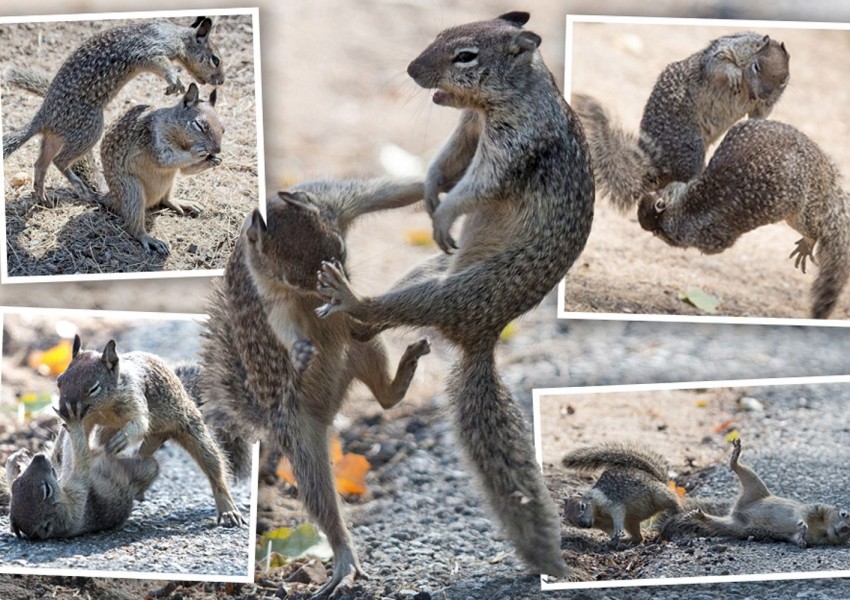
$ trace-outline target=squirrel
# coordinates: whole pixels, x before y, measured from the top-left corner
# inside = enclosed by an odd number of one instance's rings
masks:
[[[645,194],[662,188],[674,181],[689,181],[703,170],[707,148],[737,121],[747,115],[751,118],[767,118],[786,87],[789,79],[789,54],[783,44],[756,33],[747,32],[720,37],[709,43],[707,47],[683,60],[671,63],[660,74],[645,106],[638,136],[612,125],[610,118],[598,101],[588,95],[574,94],[572,103],[586,130],[597,184],[619,210],[625,211],[634,207]]]
[[[730,467],[740,481],[741,491],[730,511],[721,511],[723,504],[716,501],[696,502],[697,508],[681,514],[675,519],[662,524],[661,537],[668,538],[677,533],[686,532],[709,536],[713,535],[741,539],[788,541],[803,548],[816,545],[843,545],[850,539],[850,510],[824,504],[807,504],[772,494],[762,480],[753,469],[740,463],[741,439],[734,439]]]
[[[75,162],[89,154],[101,137],[104,126],[104,108],[132,78],[143,72],[153,72],[167,81],[166,95],[182,93],[186,90],[171,61],[179,62],[198,83],[218,86],[224,82],[224,65],[216,47],[210,39],[211,19],[199,16],[189,28],[162,20],[152,20],[108,29],[89,38],[64,62],[50,83],[40,107],[28,125],[17,131],[5,133],[3,137],[3,155],[5,159],[37,133],[42,135],[41,151],[34,168],[34,187],[37,200],[45,203],[44,180],[51,161],[85,198],[91,191],[71,167]]]
[[[342,311],[367,324],[372,334],[394,326],[433,326],[461,350],[447,386],[458,440],[476,470],[489,503],[523,560],[539,573],[560,576],[569,573],[560,551],[559,513],[544,483],[523,414],[496,372],[495,349],[501,331],[511,321],[537,305],[564,276],[585,246],[593,216],[594,186],[587,148],[578,118],[571,112],[537,50],[542,38],[522,28],[530,14],[516,11],[494,19],[446,29],[408,68],[408,74],[422,87],[435,88],[433,102],[463,109],[457,129],[428,170],[424,196],[434,222],[435,238],[449,252],[456,246],[448,232],[453,220],[467,212],[457,251],[428,260],[379,297],[361,298],[353,291],[343,271],[330,262],[324,264],[318,289],[328,301],[317,313],[332,317]],[[447,191],[441,203],[436,194]]]
[[[584,528],[598,528],[609,534],[612,541],[618,541],[625,530],[635,543],[642,543],[641,522],[661,512],[677,513],[682,509],[678,495],[667,484],[668,466],[662,455],[637,445],[612,443],[577,449],[564,456],[562,463],[567,468],[580,471],[593,471],[604,469],[592,489],[582,495],[566,498],[564,502],[564,513],[566,521],[572,526]]]
[[[34,456],[26,449],[19,450],[10,456],[6,463],[6,476],[12,487],[10,510],[11,531],[17,536],[32,540],[67,537],[119,527],[129,518],[135,498],[148,489],[159,473],[158,463],[152,457],[117,457],[99,448],[90,449],[84,419],[90,408],[84,402],[70,401],[66,398],[61,400],[59,413],[65,424],[55,443],[63,449],[56,454],[62,460],[52,461],[46,454],[40,453]]]
[[[802,235],[790,257],[796,258],[795,265],[805,272],[806,260],[815,258],[813,251],[817,242],[818,277],[812,285],[812,318],[828,318],[850,275],[850,198],[839,186],[840,175],[829,157],[807,136],[790,125],[770,120],[749,120],[734,126],[724,138],[703,173],[687,183],[673,183],[656,195],[647,195],[638,206],[638,219],[641,226],[674,247],[695,247],[705,254],[716,254],[732,246],[741,235],[758,227],[783,220]]]
[[[62,407],[77,399],[90,409],[83,418],[87,434],[98,424],[97,438],[108,454],[116,454],[131,444],[142,441],[137,454],[143,458],[151,457],[168,439],[173,439],[189,453],[210,481],[220,524],[228,527],[246,523],[230,494],[226,480],[228,474],[226,462],[218,445],[211,436],[200,411],[189,396],[175,372],[158,356],[143,352],[117,353],[115,341],[109,340],[102,353],[81,350],[81,341],[78,335],[74,339],[71,363],[57,379]]]
[[[333,575],[315,596],[330,595],[353,570],[356,577],[364,574],[341,512],[330,466],[328,430],[353,379],[363,381],[385,410],[402,400],[416,370],[419,358],[431,351],[427,337],[408,346],[392,379],[387,372],[387,358],[383,345],[376,339],[360,341],[354,337],[360,326],[344,313],[320,320],[313,311],[323,301],[316,292],[317,272],[323,261],[337,260],[341,269],[346,257],[345,236],[352,222],[362,214],[413,204],[423,197],[423,182],[379,180],[317,181],[302,183],[267,199],[265,220],[257,209],[247,217],[240,236],[226,266],[224,278],[216,283],[208,307],[209,316],[202,352],[203,371],[200,381],[206,422],[227,425],[230,445],[258,440],[271,443],[290,458],[298,485],[298,494],[310,514],[327,536],[334,553]],[[299,360],[304,339],[315,349],[306,365]]]
[[[197,87],[193,82],[177,105],[155,110],[146,105],[136,105],[111,124],[103,139],[100,151],[105,177],[110,193],[100,201],[123,218],[132,236],[141,243],[147,253],[152,249],[165,256],[169,251],[165,243],[147,234],[145,227],[145,210],[161,204],[183,215],[185,210],[196,216],[204,209],[199,203],[174,201],[170,197],[177,171],[185,175],[197,174],[220,164],[221,139],[225,131],[214,109],[218,93],[214,89],[207,101],[201,101]],[[37,95],[45,96],[50,80],[36,72],[12,67],[6,73],[6,81]],[[95,166],[89,163],[90,153],[70,168],[90,189],[97,190]]]

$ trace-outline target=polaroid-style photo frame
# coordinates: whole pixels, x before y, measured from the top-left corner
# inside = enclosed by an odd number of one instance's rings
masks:
[[[158,475],[150,484],[148,459],[140,455],[134,440],[116,455],[106,453],[107,445],[96,426],[89,440],[92,467],[87,476],[91,482],[118,481],[128,472],[129,486],[150,486],[135,498],[127,520],[108,529],[67,537],[54,537],[39,519],[57,526],[52,512],[41,512],[34,500],[32,510],[15,508],[16,487],[11,486],[11,514],[0,515],[0,550],[4,557],[0,573],[250,583],[254,576],[259,445],[254,443],[249,477],[241,479],[227,478],[226,486],[247,524],[233,527],[219,526],[210,480],[180,442],[171,438],[151,456],[158,464]],[[111,339],[118,356],[118,372],[121,377],[139,378],[143,353],[154,354],[176,373],[191,399],[196,378],[204,315],[53,309],[2,308],[3,326],[2,380],[0,384],[0,425],[15,448],[4,447],[3,464],[22,448],[48,456],[58,479],[51,495],[68,493],[81,479],[73,457],[52,454],[52,444],[63,424],[57,413],[62,407],[56,380],[73,356],[74,335],[80,335],[83,351],[92,350],[94,368],[104,360]],[[72,390],[86,379],[78,364],[71,379],[63,383]],[[87,508],[103,514],[103,519],[121,521],[102,505],[94,505],[89,497]],[[14,479],[34,464],[24,457]],[[21,537],[14,536],[10,521],[15,519],[16,529],[28,528]],[[26,484],[40,483],[38,471],[34,468]],[[120,500],[109,504],[127,507],[126,495],[112,494]],[[215,425],[206,422],[206,430],[217,440]],[[65,444],[62,448],[74,455],[73,445]],[[34,538],[46,534],[45,539],[27,539],[31,530]],[[92,489],[102,490],[101,483],[92,483]],[[71,429],[66,427],[64,435],[71,437]],[[228,448],[221,447],[226,460]],[[96,396],[84,402],[95,403]]]
[[[5,210],[1,216],[0,279],[4,283],[176,277],[221,275],[246,215],[265,204],[265,186],[260,69],[259,9],[255,8],[203,10],[213,26],[203,23],[197,10],[37,16],[0,18],[1,60],[6,67],[2,85],[2,134],[13,152],[3,160]],[[190,35],[185,47],[206,45],[209,51],[191,67],[201,72],[192,74],[176,59],[169,61],[182,85],[175,84],[152,72],[142,72],[125,83],[102,83],[115,75],[91,78],[92,97],[101,93],[97,86],[120,89],[104,106],[103,132],[94,150],[70,166],[71,176],[66,178],[53,163],[47,165],[44,200],[36,197],[34,164],[42,153],[38,139],[47,140],[46,159],[59,147],[57,161],[64,163],[63,148],[69,147],[56,134],[36,135],[12,149],[13,134],[24,131],[39,109],[49,82],[72,53],[97,34],[113,28],[151,24],[158,21],[170,22],[168,29],[146,31],[153,44],[165,45],[161,39]],[[90,117],[81,117],[73,102],[51,102],[49,109],[85,123],[97,122],[97,108]],[[92,137],[75,127],[73,143]],[[62,83],[74,78],[74,72],[63,73]],[[142,197],[147,206],[142,217],[138,208]],[[84,189],[71,182],[74,177],[83,183]],[[118,55],[109,60],[132,60]],[[174,176],[169,194],[168,178]]]
[[[536,453],[548,486],[562,512],[562,550],[575,575],[568,582],[542,578],[543,591],[571,589],[850,577],[850,515],[847,503],[850,480],[845,466],[850,453],[846,447],[846,401],[850,393],[850,376],[820,377],[534,389],[533,402]],[[749,479],[747,493],[754,498],[765,497],[748,471],[733,472],[730,466],[736,438],[741,446],[738,465],[747,465],[774,498],[783,497],[787,511],[743,502],[734,508],[742,488],[740,480]],[[613,540],[615,512],[625,508],[623,536]],[[801,548],[793,537],[799,533],[797,519],[807,521],[807,547]],[[735,523],[712,528],[703,524],[708,519]],[[644,542],[632,542],[636,524]],[[593,510],[592,528],[585,517]],[[827,537],[834,545],[818,545]]]
[[[597,200],[593,226],[587,246],[559,288],[558,316],[571,318],[732,323],[845,325],[850,315],[850,286],[844,289],[828,319],[813,319],[811,291],[820,267],[809,262],[805,273],[795,267],[795,259],[789,257],[802,235],[783,222],[763,226],[742,235],[732,246],[718,254],[704,255],[695,248],[672,247],[639,225],[636,206],[622,213],[601,193],[597,182]],[[850,36],[850,27],[842,23],[824,23],[585,16],[567,16],[565,95],[574,106],[577,93],[594,97],[609,115],[612,126],[638,137],[643,110],[658,76],[666,66],[701,51],[715,38],[739,32],[757,32],[785,45],[790,56],[790,80],[768,118],[791,125],[813,140],[831,159],[841,174],[850,175],[850,151],[846,143],[850,120],[845,72],[837,63],[821,59],[830,47],[845,48]],[[715,223],[707,221],[700,225],[709,236]],[[708,149],[707,160],[722,139]],[[818,99],[814,108],[813,93]]]

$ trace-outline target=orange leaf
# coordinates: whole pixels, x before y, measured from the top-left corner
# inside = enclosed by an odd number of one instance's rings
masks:
[[[72,345],[70,340],[62,339],[58,344],[45,351],[32,351],[28,357],[28,366],[43,375],[55,377],[65,371],[72,358]]]
[[[686,491],[684,487],[678,486],[676,485],[675,481],[671,480],[668,483],[668,487],[675,492],[680,499],[684,498],[686,494]]]
[[[330,438],[330,452],[337,491],[342,494],[351,495],[363,495],[366,491],[365,477],[372,466],[364,456],[353,453],[343,453],[339,436],[335,435]],[[279,461],[276,471],[277,476],[291,485],[298,487],[291,464],[288,458],[284,457]]]
[[[364,456],[352,453],[347,453],[334,466],[334,473],[338,492],[342,494],[357,495],[365,494],[366,490],[365,476],[369,472],[371,465]]]
[[[725,431],[735,422],[731,419],[719,424],[714,427],[713,430],[715,433],[719,433]]]

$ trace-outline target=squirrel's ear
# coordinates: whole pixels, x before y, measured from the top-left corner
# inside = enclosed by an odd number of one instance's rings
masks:
[[[308,195],[300,191],[279,191],[278,195],[280,199],[287,203],[312,212],[317,213],[319,212],[317,207],[312,203]]]
[[[194,28],[196,28],[195,34],[196,40],[201,41],[205,41],[212,27],[212,20],[207,17],[198,17],[193,25]]]
[[[197,16],[193,22],[190,27],[194,29],[200,25],[206,17],[204,16]]]
[[[182,101],[185,108],[190,108],[198,103],[199,95],[199,91],[197,86],[195,83],[191,83],[189,87],[183,97]]]
[[[266,232],[267,226],[259,209],[254,209],[254,210],[251,216],[251,221],[246,233],[248,238],[252,243],[256,243],[260,237],[260,235]]]
[[[496,18],[517,27],[521,27],[527,23],[530,18],[530,14],[528,12],[515,11],[503,14]]]
[[[102,361],[108,370],[113,371],[117,367],[119,360],[116,350],[116,345],[114,340],[110,340],[107,344],[102,355]]]
[[[518,55],[522,53],[535,51],[540,45],[543,39],[538,35],[529,31],[522,31],[516,35],[513,41],[511,51],[513,55]]]
[[[81,348],[81,339],[79,335],[75,334],[73,345],[72,354],[72,358],[74,358],[78,355]]]
[[[217,88],[215,88],[210,95],[208,101],[210,105],[210,106],[214,107],[217,99]]]

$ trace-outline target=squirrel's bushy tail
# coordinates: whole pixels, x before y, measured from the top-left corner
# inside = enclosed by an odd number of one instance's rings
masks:
[[[7,158],[34,135],[37,133],[37,128],[32,121],[26,127],[20,130],[12,132],[4,131],[3,138],[3,157]]]
[[[44,97],[47,93],[51,81],[48,75],[29,69],[23,69],[12,66],[7,69],[4,76],[5,81],[9,84],[27,91],[37,96]]]
[[[827,318],[834,308],[838,299],[850,276],[850,196],[839,188],[833,193],[840,196],[830,200],[830,209],[822,222],[818,239],[817,258],[818,274],[811,291],[813,301],[811,312],[813,318]]]
[[[477,473],[488,502],[509,537],[515,544],[518,555],[538,573],[561,576],[569,573],[560,551],[560,520],[556,507],[545,486],[540,468],[536,461],[531,437],[523,415],[496,373],[493,341],[474,351],[465,350],[454,368],[448,388],[457,440]]]
[[[640,147],[638,137],[612,125],[610,117],[598,101],[590,96],[574,93],[570,105],[579,117],[587,138],[596,183],[601,192],[609,198],[613,206],[623,212],[633,209],[648,190],[647,181],[652,179],[654,171],[650,158]]]
[[[232,435],[230,430],[223,426],[223,421],[208,418],[208,414],[204,414],[205,421],[212,434],[224,453],[227,460],[230,473],[236,478],[240,479],[250,476],[252,464],[252,447],[244,438]],[[203,366],[198,363],[183,363],[176,366],[174,370],[189,395],[199,408],[203,407],[204,399],[201,389],[200,382]]]
[[[668,465],[662,455],[649,449],[635,444],[619,443],[608,443],[576,449],[563,456],[562,463],[565,467],[580,471],[592,471],[608,467],[616,467],[636,469],[644,472],[661,482],[666,484],[668,480]]]

